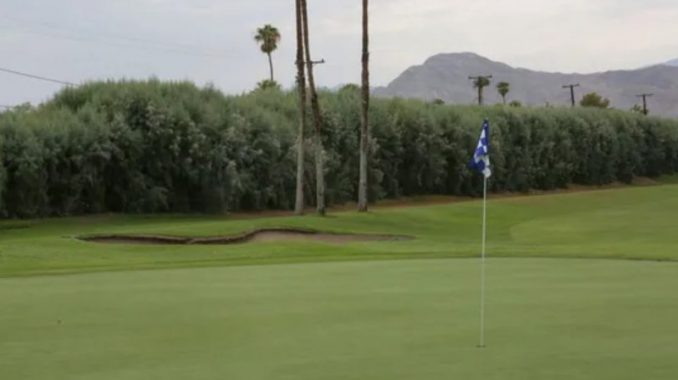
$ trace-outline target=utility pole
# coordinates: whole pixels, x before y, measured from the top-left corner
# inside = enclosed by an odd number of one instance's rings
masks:
[[[484,76],[469,76],[468,79],[474,81],[474,85],[477,87],[478,91],[478,104],[482,106],[483,104],[483,89],[490,84],[490,80],[494,76],[490,75],[486,75]]]
[[[642,93],[644,94],[635,95],[639,98],[642,98],[643,100],[643,114],[647,116],[649,113],[649,111],[647,107],[647,99],[648,97],[652,97],[655,94],[647,93]]]
[[[576,87],[580,87],[580,84],[576,83],[578,84],[574,84],[564,85],[561,87],[564,89],[568,88],[570,89],[571,99],[571,103],[572,107],[575,107],[576,105],[575,93],[574,88]]]

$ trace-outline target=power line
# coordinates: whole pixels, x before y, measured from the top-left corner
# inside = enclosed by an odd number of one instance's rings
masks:
[[[0,67],[0,71],[3,72],[15,75],[48,82],[56,83],[68,86],[76,86],[76,84],[69,82],[50,78],[41,76],[13,70],[5,68]]]
[[[635,96],[643,99],[643,114],[648,116],[649,112],[647,105],[647,99],[648,97],[652,97],[655,94],[649,93],[643,93]]]
[[[309,62],[313,65],[324,64],[326,63],[325,59],[320,59],[322,60],[311,60],[311,62]],[[304,64],[308,63],[306,62],[308,61],[304,61]]]
[[[563,85],[562,88],[564,89],[568,88],[570,89],[571,99],[571,103],[572,107],[575,107],[576,105],[575,94],[574,88],[576,87],[580,87],[580,85],[578,82],[577,84],[573,84]]]

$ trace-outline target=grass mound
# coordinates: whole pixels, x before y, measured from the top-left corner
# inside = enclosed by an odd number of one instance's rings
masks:
[[[460,257],[476,257],[479,253],[481,202],[462,202],[414,207],[398,207],[376,208],[371,213],[340,212],[323,219],[315,216],[289,217],[236,218],[227,216],[138,216],[106,215],[94,217],[51,219],[34,221],[28,229],[0,229],[0,276],[19,276],[52,273],[74,273],[91,271],[266,264],[301,262]],[[643,186],[564,194],[493,199],[488,204],[488,254],[493,257],[542,257],[656,260],[678,260],[678,236],[675,232],[675,212],[678,208],[678,185],[670,183],[657,186]],[[257,241],[250,244],[222,245],[96,245],[76,239],[71,236],[122,235],[178,236],[205,238],[217,236],[237,236],[251,231],[278,228],[302,230],[330,231],[334,233],[388,236],[410,236],[415,239],[398,241],[351,241],[340,245],[314,240]]]

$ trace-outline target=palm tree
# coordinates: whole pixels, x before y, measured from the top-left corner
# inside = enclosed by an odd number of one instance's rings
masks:
[[[325,200],[324,163],[324,155],[321,136],[321,132],[323,124],[322,116],[315,84],[313,70],[313,62],[311,58],[309,38],[308,19],[307,4],[306,0],[300,0],[303,32],[303,40],[305,49],[305,59],[307,67],[309,88],[312,112],[315,129],[314,139],[316,175],[316,210],[319,215],[325,215],[326,209]]]
[[[261,44],[260,47],[263,53],[267,54],[269,62],[270,70],[270,80],[274,82],[274,75],[272,57],[272,52],[276,50],[281,39],[281,36],[277,28],[269,24],[265,24],[262,28],[258,28],[255,37],[255,41]]]
[[[257,85],[256,90],[263,91],[271,90],[275,90],[280,91],[281,87],[277,82],[266,79],[257,83]]]
[[[369,128],[369,107],[370,95],[369,72],[369,43],[368,0],[363,0],[363,11],[362,28],[363,32],[362,49],[362,109],[361,128],[360,151],[360,168],[359,189],[358,210],[365,213],[368,209],[368,154],[370,133]]]
[[[304,211],[304,173],[305,175],[304,160],[305,156],[304,147],[306,123],[306,82],[304,68],[303,24],[301,10],[301,0],[295,0],[296,20],[296,30],[297,52],[296,60],[297,72],[297,84],[299,95],[299,105],[300,121],[297,139],[297,166],[295,212],[296,215],[302,215]]]
[[[474,89],[475,87],[478,91],[478,103],[479,105],[483,105],[483,89],[488,86],[489,86],[491,77],[485,76],[479,76],[477,77],[471,77],[469,78],[473,80]]]
[[[499,93],[502,98],[503,104],[506,105],[506,96],[510,91],[510,84],[507,82],[499,82],[496,87]]]

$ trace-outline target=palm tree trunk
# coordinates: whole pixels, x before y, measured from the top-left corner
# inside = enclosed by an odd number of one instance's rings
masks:
[[[297,58],[296,56],[297,74],[297,84],[299,95],[299,109],[300,121],[297,139],[297,166],[295,210],[295,215],[303,215],[305,203],[304,200],[304,176],[305,172],[304,163],[305,156],[304,147],[306,124],[306,82],[304,68],[303,24],[302,23],[300,0],[295,0],[296,18]]]
[[[362,109],[361,128],[360,151],[360,169],[358,203],[358,211],[365,212],[368,210],[368,155],[370,131],[369,130],[369,106],[370,96],[369,73],[369,29],[368,0],[363,0],[363,23],[362,27],[363,31],[362,52]]]
[[[274,73],[273,66],[272,55],[269,51],[269,53],[267,53],[269,62],[270,72],[270,79],[273,83],[274,79]]]
[[[300,0],[301,2],[305,54],[308,76],[309,89],[311,100],[311,104],[313,119],[315,127],[315,134],[314,139],[315,145],[316,185],[316,210],[319,215],[325,215],[326,211],[325,200],[324,162],[324,155],[321,136],[321,132],[323,123],[317,92],[315,86],[313,70],[313,64],[311,57],[309,38],[308,21],[307,4],[306,0]]]
[[[483,104],[483,86],[478,86],[478,102],[481,107]]]
[[[502,93],[502,97],[503,105],[506,105],[506,95],[503,95]]]
[[[324,171],[324,152],[320,133],[316,133],[314,137],[315,145],[316,180],[316,211],[318,215],[323,216],[326,214],[325,194]]]

